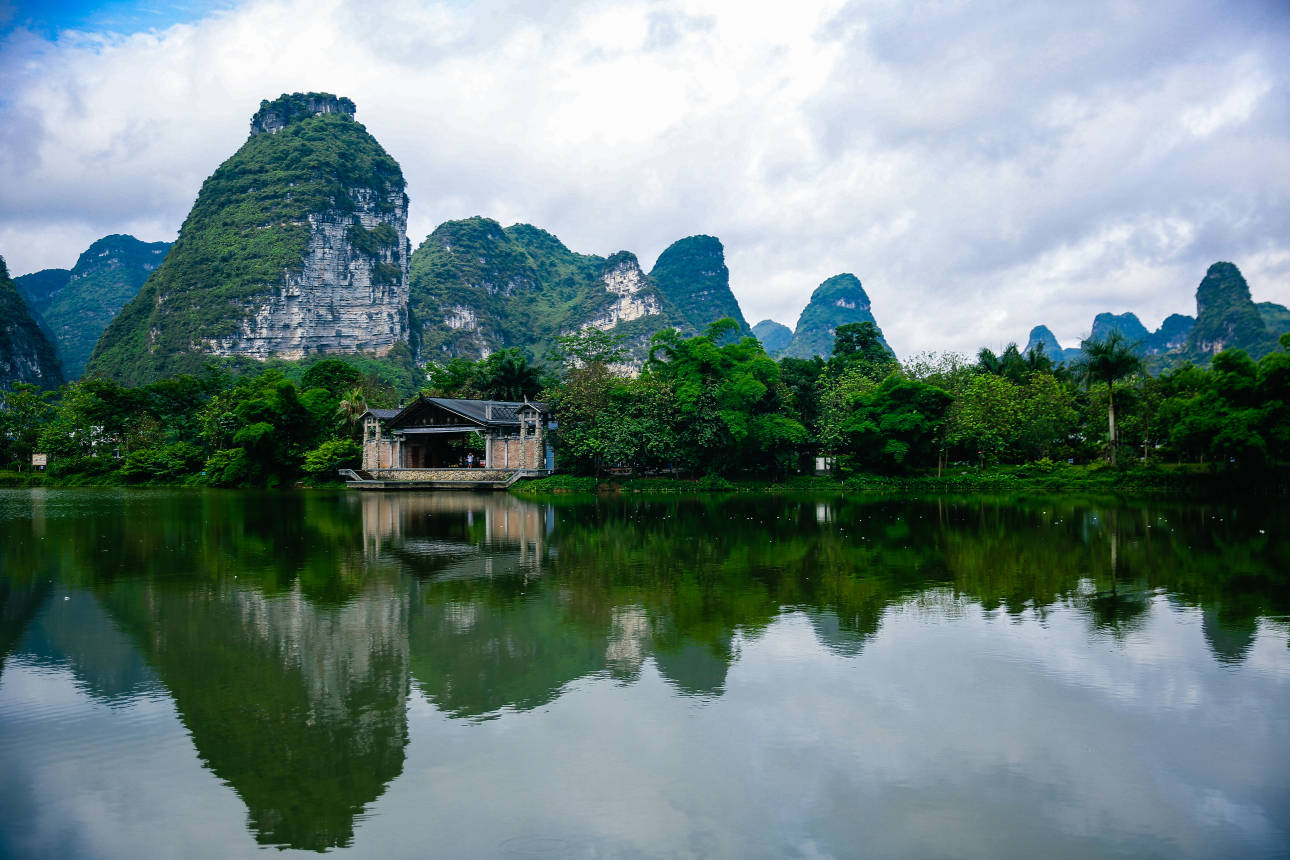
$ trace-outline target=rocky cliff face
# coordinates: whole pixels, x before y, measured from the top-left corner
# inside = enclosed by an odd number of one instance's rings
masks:
[[[45,388],[54,388],[61,384],[63,378],[54,347],[40,327],[8,274],[3,258],[0,258],[0,390],[6,389],[16,382],[32,383]]]
[[[871,303],[860,282],[853,274],[845,273],[827,279],[817,287],[800,317],[791,342],[782,352],[782,356],[807,359],[817,355],[828,358],[832,353],[834,334],[838,326],[852,323],[869,322],[878,325],[871,311]]]
[[[300,120],[315,116],[334,113],[354,117],[357,108],[352,100],[330,94],[310,92],[306,94],[299,93],[285,94],[275,100],[262,100],[260,108],[250,121],[250,134],[275,133]]]
[[[620,324],[634,321],[649,316],[660,316],[663,312],[663,305],[657,290],[641,269],[636,256],[627,252],[620,252],[607,261],[600,278],[601,286],[615,298],[606,310],[587,323],[591,327],[606,331],[610,331]]]
[[[661,253],[649,275],[658,287],[665,301],[674,309],[677,316],[676,325],[685,334],[701,333],[711,322],[727,317],[733,318],[738,325],[737,337],[750,336],[751,331],[729,286],[729,272],[724,260],[724,249],[718,238],[704,235],[697,235],[678,240]]]
[[[752,332],[761,342],[767,353],[773,356],[788,345],[792,338],[793,333],[791,329],[784,325],[773,320],[766,319],[752,326]]]
[[[159,267],[172,244],[165,242],[146,243],[128,235],[114,234],[95,241],[78,259],[73,270],[50,270],[20,277],[17,281],[46,325],[56,344],[65,374],[70,379],[78,378],[82,373],[98,339],[111,320],[137,293],[152,271]],[[49,273],[67,272],[60,285]]]
[[[337,353],[370,352],[383,355],[407,336],[407,315],[409,257],[406,238],[407,198],[401,191],[390,191],[378,199],[373,189],[359,188],[350,193],[351,208],[308,214],[309,239],[301,270],[285,272],[279,288],[260,299],[251,316],[242,320],[237,333],[206,341],[207,350],[213,355],[297,359],[316,352]]]
[[[407,201],[400,167],[352,116],[353,104],[346,99],[316,93],[287,95],[260,106],[248,141],[207,179],[165,262],[107,328],[96,347],[87,369],[134,385],[177,373],[198,371],[213,356],[258,359],[273,357],[296,359],[311,353],[370,353],[383,356],[407,339],[408,251],[406,236]]]

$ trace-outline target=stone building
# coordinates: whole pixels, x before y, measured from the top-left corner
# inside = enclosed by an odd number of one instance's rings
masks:
[[[547,432],[555,426],[545,403],[418,397],[399,410],[369,409],[363,416],[363,470],[377,479],[386,481],[465,480],[492,478],[498,473],[547,474],[555,469],[554,455]]]

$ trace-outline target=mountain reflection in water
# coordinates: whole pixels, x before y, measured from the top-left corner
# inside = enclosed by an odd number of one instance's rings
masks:
[[[527,501],[502,493],[381,494],[80,491],[3,491],[0,505],[0,673],[63,666],[86,697],[112,705],[159,693],[170,697],[202,763],[245,803],[251,833],[261,844],[320,850],[353,844],[356,822],[404,771],[409,741],[409,696],[418,695],[446,717],[486,722],[549,705],[583,679],[598,677],[632,686],[650,666],[675,693],[701,703],[723,697],[742,649],[789,614],[806,617],[819,647],[846,659],[859,658],[892,612],[914,610],[952,621],[971,609],[1042,621],[1053,611],[1072,612],[1085,619],[1089,636],[1123,644],[1142,633],[1159,603],[1199,609],[1200,631],[1215,662],[1239,668],[1263,628],[1284,638],[1290,609],[1290,533],[1284,508],[1102,503],[1078,500],[705,497]]]

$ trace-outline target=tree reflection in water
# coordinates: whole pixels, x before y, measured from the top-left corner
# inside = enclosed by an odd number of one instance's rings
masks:
[[[204,763],[239,794],[261,843],[319,850],[351,843],[355,819],[402,772],[408,738],[406,702],[412,686],[446,715],[477,720],[548,704],[579,679],[597,676],[632,684],[650,664],[681,696],[721,697],[742,642],[754,640],[785,613],[804,612],[820,644],[842,657],[859,657],[893,608],[912,606],[953,619],[967,604],[1017,617],[1071,609],[1119,641],[1148,621],[1158,600],[1200,609],[1204,639],[1217,661],[1235,666],[1247,656],[1262,619],[1290,615],[1287,546],[1268,537],[1288,533],[1284,509],[1113,503],[1072,499],[943,498],[930,500],[766,497],[616,497],[527,501],[505,494],[272,494],[208,492],[72,495],[56,517],[34,512],[0,517],[0,657],[24,649],[78,666],[90,694],[107,698],[159,682],[170,693]],[[92,594],[101,607],[60,626],[35,620],[55,588]]]

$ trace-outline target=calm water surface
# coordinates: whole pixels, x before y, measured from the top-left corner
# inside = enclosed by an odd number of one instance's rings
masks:
[[[1283,506],[1199,506],[1058,500],[801,498],[520,500],[504,495],[0,490],[0,856],[244,856],[269,847],[375,856],[730,857],[1290,857],[1290,512]]]

